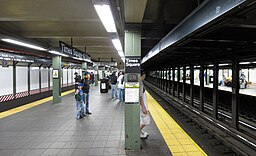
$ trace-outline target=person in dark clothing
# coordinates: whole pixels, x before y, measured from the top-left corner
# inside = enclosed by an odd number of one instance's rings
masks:
[[[114,71],[110,77],[111,87],[111,98],[115,98],[113,97],[118,98],[116,90],[117,78],[116,74]]]
[[[94,84],[95,79],[94,74],[95,73],[91,72],[91,83]]]
[[[74,73],[75,77],[74,80],[75,78],[75,90],[78,89],[78,85],[81,81],[81,76],[76,72]]]
[[[83,86],[84,98],[85,96],[84,100],[85,106],[86,104],[85,109],[86,109],[85,114],[91,114],[93,113],[89,112],[89,88],[90,90],[89,76],[90,74],[86,72],[84,75],[84,77],[81,81],[82,85],[83,83]],[[81,111],[84,111],[84,107],[83,110]]]

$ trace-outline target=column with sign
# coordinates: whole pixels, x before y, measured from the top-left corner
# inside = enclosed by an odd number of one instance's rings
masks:
[[[53,56],[52,61],[53,73],[52,71],[53,85],[53,103],[57,103],[61,102],[61,94],[60,96],[61,90],[61,56]]]
[[[126,31],[125,34],[125,149],[128,150],[139,150],[141,146],[140,141],[140,115],[139,111],[140,107],[139,102],[139,92],[140,70],[140,66],[141,44],[141,36],[139,31]]]

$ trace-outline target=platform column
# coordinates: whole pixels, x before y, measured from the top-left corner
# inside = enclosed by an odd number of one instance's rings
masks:
[[[183,69],[183,101],[186,102],[186,93],[185,89],[186,79],[186,66],[184,66]]]
[[[194,66],[192,65],[190,65],[190,105],[193,106],[194,104],[194,99],[193,101],[194,97]]]
[[[239,113],[239,61],[235,60],[233,60],[232,63],[232,119],[231,126],[236,129],[238,129]]]
[[[57,103],[61,102],[61,75],[62,77],[61,70],[61,56],[53,56],[52,59],[53,75],[53,103]]]
[[[214,63],[213,74],[213,116],[216,120],[217,119],[218,113],[218,101],[219,97],[218,92],[218,78],[219,70],[218,63],[216,62]]]
[[[173,67],[172,70],[172,96],[175,97],[175,67]]]
[[[125,97],[125,149],[128,150],[140,150],[141,146],[140,135],[140,111],[139,113],[140,108],[139,99],[134,101],[135,102],[128,102],[127,103],[128,99],[132,101],[130,98]],[[140,80],[140,64],[137,68],[133,68],[134,70],[127,71],[129,70],[127,63],[130,59],[131,60],[135,61],[140,59],[141,55],[141,37],[140,30],[139,28],[135,29],[134,28],[130,30],[126,30],[125,35],[125,60],[126,58],[125,67],[125,92],[126,96],[127,94],[128,89],[132,89],[133,88],[127,88],[129,84],[133,85],[129,82],[131,77],[132,76],[136,82],[134,84],[138,83]],[[138,93],[133,95],[134,97],[138,97],[139,98],[139,94]],[[140,88],[136,88],[136,86],[132,86],[137,90]]]
[[[83,62],[82,65],[82,76],[80,77],[84,78],[84,74],[87,70],[87,62]]]
[[[179,96],[179,92],[180,94],[179,89],[180,75],[180,67],[178,67],[177,72],[177,99],[179,99],[180,95]]]
[[[98,86],[98,74],[99,70],[98,72],[98,66],[95,66],[95,72],[94,76],[95,82],[95,86]]]
[[[200,99],[199,110],[203,111],[204,109],[204,66],[202,63],[200,66]]]

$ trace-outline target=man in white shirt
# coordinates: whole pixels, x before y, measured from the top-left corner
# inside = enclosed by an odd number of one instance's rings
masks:
[[[141,132],[140,136],[142,139],[146,139],[148,137],[148,133],[144,131],[143,132],[143,128],[147,125],[151,123],[150,122],[149,112],[146,100],[146,94],[145,89],[143,83],[144,78],[145,80],[145,76],[146,76],[144,71],[142,70],[141,71],[140,91],[140,130]]]
[[[118,84],[119,95],[118,96],[120,101],[123,102],[124,102],[124,73],[125,72],[121,71],[119,76],[117,80]]]

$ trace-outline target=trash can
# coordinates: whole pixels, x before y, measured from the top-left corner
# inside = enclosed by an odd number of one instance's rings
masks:
[[[104,78],[100,80],[100,92],[103,93],[108,93],[108,79]]]

